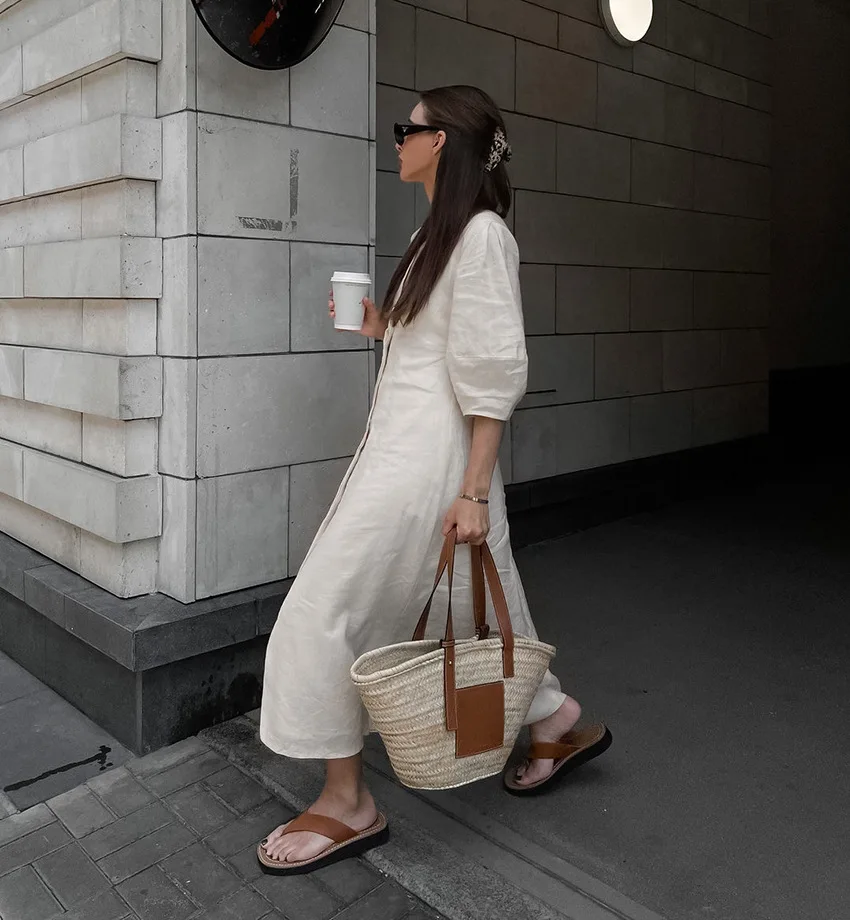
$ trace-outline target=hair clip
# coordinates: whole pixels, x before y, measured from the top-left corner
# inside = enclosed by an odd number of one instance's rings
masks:
[[[490,172],[503,161],[507,163],[511,160],[512,154],[512,150],[503,129],[500,127],[496,129],[486,165],[485,166],[485,171]]]

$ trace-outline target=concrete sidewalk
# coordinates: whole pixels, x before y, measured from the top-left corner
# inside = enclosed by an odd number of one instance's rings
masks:
[[[92,778],[88,783],[0,821],[0,919],[9,920],[332,920],[441,920],[437,915],[403,889],[361,860],[348,860],[306,876],[287,878],[264,876],[254,855],[257,841],[295,813],[198,738],[193,738]]]

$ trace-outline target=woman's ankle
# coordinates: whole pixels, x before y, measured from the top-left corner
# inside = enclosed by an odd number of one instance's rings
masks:
[[[571,726],[578,722],[582,713],[581,705],[574,699],[568,695],[556,711],[550,715],[533,723],[532,727],[536,728],[552,726],[560,726],[567,725]]]
[[[359,810],[373,803],[371,793],[362,776],[357,782],[342,781],[327,781],[318,800],[354,811]]]

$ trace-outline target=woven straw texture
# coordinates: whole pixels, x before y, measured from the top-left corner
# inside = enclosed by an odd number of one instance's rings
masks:
[[[352,666],[351,675],[374,726],[381,736],[398,779],[411,788],[434,790],[454,788],[501,772],[510,754],[535,694],[555,652],[555,647],[521,636],[515,636],[514,677],[503,679],[501,637],[496,636],[483,640],[473,639],[458,641],[455,648],[457,688],[505,680],[505,731],[503,747],[460,759],[455,756],[455,733],[446,731],[444,693],[444,653],[439,641],[427,640],[402,643],[378,649],[361,656]]]

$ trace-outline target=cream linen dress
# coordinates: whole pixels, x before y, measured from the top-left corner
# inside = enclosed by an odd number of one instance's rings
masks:
[[[349,675],[351,664],[365,651],[410,639],[431,588],[442,541],[442,519],[461,489],[471,443],[471,415],[507,420],[526,389],[527,361],[518,274],[519,258],[516,243],[505,223],[493,212],[482,212],[471,219],[425,309],[409,326],[390,326],[384,340],[384,353],[364,437],[280,611],[267,650],[260,729],[262,742],[277,753],[298,758],[344,758],[360,751],[370,723]],[[510,546],[502,478],[497,465],[490,494],[491,529],[488,540],[499,570],[516,633],[536,636]],[[456,636],[473,635],[468,549],[459,547],[454,599]],[[525,720],[530,723],[552,714],[565,699],[556,678],[548,672]],[[445,626],[445,589],[433,606],[428,637],[441,635]],[[495,624],[488,596],[489,622]]]

